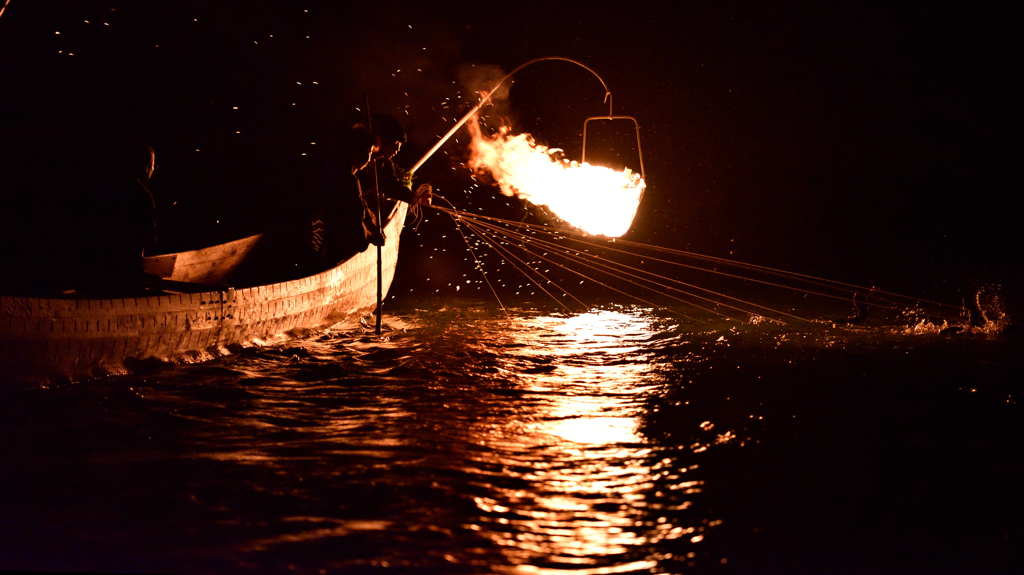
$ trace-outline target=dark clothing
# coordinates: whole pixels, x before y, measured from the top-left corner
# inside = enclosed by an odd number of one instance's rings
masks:
[[[402,178],[398,174],[398,170],[392,161],[376,159],[373,161],[377,166],[377,183],[380,187],[380,194],[386,198],[409,204],[413,204],[413,191],[410,186],[402,182]],[[372,163],[369,169],[359,172],[359,179],[363,188],[373,193],[374,185],[374,167]]]
[[[375,160],[377,164],[377,176],[381,195],[385,198],[393,200],[402,201],[412,204],[414,200],[414,193],[411,188],[411,184],[406,184],[400,176],[397,169],[392,160]],[[371,173],[369,177],[373,177]]]
[[[403,201],[410,204],[414,204],[414,192],[405,184],[400,176],[397,168],[391,160],[373,159],[376,166],[376,183],[379,188],[379,194],[384,200]],[[368,168],[359,172],[359,177],[364,193],[364,200],[371,215],[370,222],[376,223],[377,209],[377,196],[374,192],[374,163]],[[384,202],[380,210],[382,217],[386,218],[393,203]]]
[[[93,203],[94,214],[90,222],[91,231],[90,254],[85,263],[88,267],[85,274],[84,285],[87,291],[117,293],[141,290],[146,285],[152,282],[153,278],[143,272],[142,259],[146,252],[152,253],[157,245],[156,209],[154,199],[150,191],[142,181],[135,179],[127,182],[107,181],[99,187]]]
[[[310,240],[313,253],[321,267],[330,267],[368,248],[370,234],[364,225],[364,218],[369,211],[363,199],[360,183],[356,176],[337,166],[330,165],[324,171],[317,186],[310,226]]]

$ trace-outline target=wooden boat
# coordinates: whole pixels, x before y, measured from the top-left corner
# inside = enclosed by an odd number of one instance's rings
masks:
[[[204,360],[242,347],[269,345],[363,315],[377,306],[377,250],[372,246],[335,267],[308,277],[245,288],[224,287],[193,293],[167,293],[145,297],[105,299],[38,298],[0,296],[0,379],[40,381],[73,380],[127,371],[126,363],[153,358],[166,361],[187,362]],[[210,248],[149,258],[146,269],[172,281],[216,285],[242,265],[263,236],[254,236]],[[398,257],[399,239],[408,205],[400,201],[392,211],[384,233],[388,239],[382,250],[382,281],[385,295],[392,282]]]

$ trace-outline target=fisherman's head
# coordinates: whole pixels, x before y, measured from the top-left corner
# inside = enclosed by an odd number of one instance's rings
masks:
[[[375,155],[379,159],[390,160],[398,153],[407,140],[406,134],[400,122],[393,116],[386,114],[372,114],[370,120],[364,118],[355,120],[354,127],[368,128],[372,122],[372,131],[377,139],[378,150]]]
[[[394,157],[400,150],[402,146],[407,140],[406,133],[398,120],[392,116],[384,114],[377,114],[373,116],[373,131],[380,141],[380,149],[377,154],[377,156],[386,160]]]
[[[122,160],[125,172],[129,177],[136,178],[143,182],[147,182],[152,176],[156,168],[155,157],[155,152],[151,146],[145,144],[135,143],[127,146],[123,153]]]
[[[377,140],[373,133],[363,127],[353,127],[343,133],[340,142],[340,152],[345,161],[350,163],[353,174],[366,167],[371,160],[372,154],[378,149]]]

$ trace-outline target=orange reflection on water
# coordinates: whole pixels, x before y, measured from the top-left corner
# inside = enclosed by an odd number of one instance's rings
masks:
[[[492,477],[488,495],[474,498],[481,513],[476,523],[466,526],[485,535],[500,547],[511,566],[504,571],[523,573],[555,573],[570,569],[575,573],[657,572],[659,557],[652,546],[662,541],[692,536],[704,527],[677,525],[672,518],[691,503],[667,497],[658,488],[667,484],[676,497],[700,491],[699,481],[685,481],[672,460],[659,458],[640,431],[640,418],[649,395],[659,387],[657,355],[646,350],[654,329],[641,314],[600,311],[565,317],[520,318],[508,331],[515,342],[503,355],[502,373],[507,373],[522,394],[518,410],[499,425],[492,419],[484,427],[470,431],[478,445],[488,447],[474,455],[475,471]]]

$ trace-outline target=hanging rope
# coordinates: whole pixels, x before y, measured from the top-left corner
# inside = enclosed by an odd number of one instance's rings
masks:
[[[633,273],[637,278],[646,278],[652,283],[669,290],[675,291],[707,301],[712,301],[717,304],[748,313],[749,310],[732,306],[701,296],[680,290],[673,286],[660,283],[648,278],[655,278],[670,282],[726,299],[804,321],[813,321],[808,319],[791,314],[752,302],[747,301],[692,284],[632,266],[615,263],[623,269]],[[663,259],[647,257],[647,259],[678,266],[721,275],[732,278],[755,282],[787,289],[796,289],[782,284],[764,281],[707,269]],[[636,257],[642,257],[637,254],[598,243],[579,240],[581,244],[598,247],[611,251]],[[805,290],[797,290],[810,294],[837,299],[849,299],[841,296]],[[539,243],[544,243],[543,240],[534,240]],[[546,244],[550,247],[555,247],[555,244]],[[888,309],[898,309],[893,306]],[[594,258],[598,256],[587,256]]]
[[[570,230],[551,231],[547,226],[510,221],[483,215],[467,214],[468,217],[522,227],[545,234],[569,236],[580,244],[599,248],[626,255],[720,276],[842,301],[851,300],[855,292],[873,299],[862,303],[878,308],[899,311],[911,306],[926,304],[938,308],[929,312],[946,319],[962,314],[962,310],[956,306],[853,284],[732,260],[619,239],[607,240],[603,244],[587,233]],[[754,271],[760,273],[830,290],[837,293],[828,293],[796,285],[761,279],[656,257],[614,247],[619,244],[649,251]]]
[[[484,279],[505,315],[507,319],[511,319],[509,314],[490,282],[485,271],[483,269],[482,263],[477,257],[470,243],[463,233],[459,224],[459,213],[447,199],[434,193],[433,197],[440,199],[449,205],[454,213],[453,220],[459,233],[473,257],[477,269],[479,269]]]
[[[523,248],[527,252],[536,257],[540,257],[542,259],[562,268],[580,277],[585,278],[583,279],[591,282],[626,296],[634,300],[651,306],[654,308],[671,313],[675,315],[682,315],[682,317],[696,321],[702,321],[697,319],[683,314],[679,314],[675,311],[658,304],[639,297],[634,294],[618,289],[610,285],[595,278],[582,273],[575,269],[570,267],[564,266],[550,259],[543,256],[538,255]],[[476,232],[480,236],[486,239],[487,233],[482,231],[478,228],[474,227],[469,222],[465,222],[465,224]],[[592,269],[596,269],[601,270],[581,260],[580,263],[585,267]],[[604,272],[618,279],[625,279],[620,276],[607,272]],[[713,313],[719,313],[719,315],[723,315],[718,312],[705,308],[700,308]],[[572,257],[570,253],[566,252],[562,255]],[[494,245],[493,243],[489,242],[485,239],[485,241],[489,245]],[[670,298],[679,301],[683,301],[676,298]],[[627,279],[626,281],[630,283],[635,283],[631,282]],[[694,306],[699,308],[701,306]],[[733,317],[728,319],[734,319]],[[688,302],[682,302],[685,303],[690,303]],[[524,237],[526,239],[530,239]],[[574,297],[578,301],[578,299]]]
[[[568,291],[539,271],[529,267],[529,264],[508,250],[502,247],[499,242],[491,242],[487,241],[487,234],[479,229],[470,228],[504,259],[514,267],[539,289],[549,296],[565,309],[571,312],[572,310],[552,294],[531,276],[530,272],[537,274],[548,283],[555,285],[566,297],[570,297],[578,303],[585,309],[589,309],[589,306],[579,299],[568,292]],[[471,227],[468,223],[466,227]]]
[[[534,278],[539,277],[582,305],[581,301],[515,253],[513,249],[521,251],[528,258],[546,262],[638,302],[663,310],[667,308],[594,277],[592,272],[635,288],[735,321],[740,321],[720,308],[785,323],[780,317],[807,322],[815,321],[795,314],[746,300],[591,253],[589,248],[632,258],[639,258],[686,269],[821,297],[845,301],[865,293],[874,300],[864,304],[901,312],[909,305],[931,304],[943,312],[962,311],[955,306],[833,280],[710,256],[618,239],[603,241],[585,233],[572,230],[555,230],[549,227],[459,211],[445,199],[450,208],[433,206],[469,230],[526,278],[563,307],[563,303]],[[708,262],[714,265],[727,266],[775,277],[776,282],[667,259],[672,256]],[[576,249],[562,245],[558,241],[571,241],[582,249]],[[641,251],[653,252],[667,257],[644,255]],[[473,251],[477,266],[482,268],[482,264]],[[562,262],[553,260],[548,254],[561,258]],[[580,267],[589,271],[589,275],[581,272]],[[488,287],[498,296],[488,280]],[[786,284],[777,279],[791,280]],[[713,306],[700,305],[697,301]]]
[[[588,268],[606,272],[612,276],[642,288],[653,289],[634,280],[640,280],[661,288],[748,314],[753,315],[752,310],[723,303],[716,300],[683,290],[675,286],[650,279],[652,277],[660,279],[693,289],[702,291],[714,296],[803,321],[812,321],[801,317],[727,295],[638,268],[615,262],[609,263],[601,263],[601,257],[589,254],[583,255],[567,253],[567,257]],[[692,302],[671,296],[667,291],[659,294],[672,299],[730,319],[736,319],[718,311],[698,305]],[[542,240],[534,239],[535,243],[557,250],[558,245]],[[587,257],[597,261],[588,263]]]

